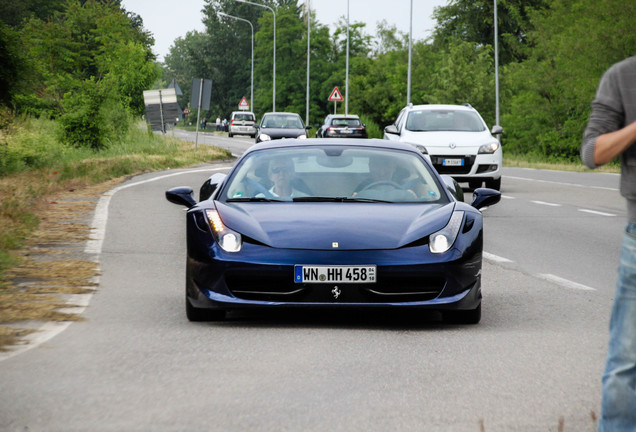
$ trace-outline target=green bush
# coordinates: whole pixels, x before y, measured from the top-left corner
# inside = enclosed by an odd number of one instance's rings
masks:
[[[99,90],[95,82],[91,80],[86,80],[81,83],[81,87],[65,94],[61,104],[65,112],[59,119],[59,140],[71,146],[98,149],[105,147],[103,128],[104,126],[104,119],[100,118],[100,105],[103,99],[99,94]]]
[[[367,134],[369,138],[383,138],[383,130],[379,127],[377,123],[374,122],[370,116],[366,115],[360,115],[360,119],[362,123],[366,125]]]
[[[46,167],[58,160],[64,151],[63,146],[50,134],[45,133],[54,129],[54,121],[24,117],[20,119],[15,120],[12,126],[12,133],[7,133],[0,138],[0,176],[6,175],[36,168]],[[17,129],[18,133],[14,133]]]
[[[77,91],[65,94],[62,104],[65,112],[59,119],[59,127],[58,131],[60,141],[77,148],[89,148],[95,150],[101,150],[109,147],[111,143],[117,141],[126,134],[132,121],[130,113],[122,104],[116,93],[101,83],[97,83],[91,80],[85,80]]]

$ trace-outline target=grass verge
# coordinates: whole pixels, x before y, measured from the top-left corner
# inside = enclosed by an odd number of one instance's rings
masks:
[[[525,158],[518,156],[510,156],[504,155],[504,166],[509,167],[528,168],[535,169],[554,170],[576,172],[595,172],[616,173],[620,173],[620,165],[617,160],[610,163],[592,170],[586,167],[583,163],[561,162],[548,162],[537,160],[533,158]]]
[[[129,176],[145,172],[190,166],[216,160],[231,159],[231,154],[227,150],[208,146],[199,146],[195,154],[193,144],[168,137],[158,136],[141,127],[132,127],[121,141],[100,152],[68,148],[56,142],[52,137],[53,122],[29,119],[21,119],[11,129],[0,132],[0,153],[6,156],[0,181],[0,352],[19,342],[34,330],[26,324],[37,322],[79,320],[79,316],[67,308],[73,305],[73,295],[90,293],[95,288],[93,281],[98,271],[98,265],[82,254],[84,243],[90,236],[89,220],[99,197]]]

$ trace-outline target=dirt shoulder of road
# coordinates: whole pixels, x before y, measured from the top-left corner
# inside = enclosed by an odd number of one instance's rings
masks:
[[[126,179],[119,178],[92,186],[71,187],[45,196],[33,203],[33,211],[39,220],[39,225],[28,237],[24,246],[18,253],[19,264],[8,269],[7,273],[10,283],[2,289],[0,300],[0,351],[6,351],[26,343],[24,338],[46,323],[53,321],[77,321],[83,318],[70,309],[77,304],[77,296],[93,292],[96,288],[95,280],[99,273],[99,264],[90,256],[84,252],[85,242],[90,239],[91,230],[90,225],[97,202],[102,195]]]

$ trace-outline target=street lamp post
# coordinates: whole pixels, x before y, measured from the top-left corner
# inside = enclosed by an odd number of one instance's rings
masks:
[[[254,111],[254,98],[253,91],[254,69],[254,29],[252,23],[248,20],[238,17],[223,13],[224,12],[219,12],[219,15],[225,17],[234,19],[248,23],[250,25],[251,29],[252,36],[251,41],[251,89],[250,98],[251,110]]]
[[[272,106],[272,111],[274,112],[276,111],[275,107],[276,103],[276,15],[274,9],[268,6],[257,3],[252,2],[245,0],[234,0],[240,3],[244,3],[264,8],[269,9],[273,13],[274,23],[273,30],[274,28],[273,45],[273,83]]]
[[[413,0],[410,0],[410,28],[409,32],[408,55],[408,61],[407,84],[407,105],[411,104],[411,77],[412,55],[412,27],[413,5]]]
[[[310,51],[311,29],[311,0],[307,0],[306,5],[307,29],[307,61],[306,94],[306,125],[309,125],[310,95]]]
[[[345,100],[345,115],[348,115],[348,105],[349,83],[349,0],[347,0],[347,24],[346,47],[346,65]]]
[[[498,30],[497,7],[497,0],[494,0],[494,49],[495,71],[495,86],[496,108],[496,125],[500,125],[500,118],[499,95],[499,82],[498,59]],[[498,135],[499,140],[501,135]]]

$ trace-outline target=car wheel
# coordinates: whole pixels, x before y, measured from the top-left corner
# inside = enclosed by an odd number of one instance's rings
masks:
[[[476,309],[468,310],[460,310],[444,311],[443,316],[445,322],[456,324],[476,324],[480,322],[481,316],[481,302]]]
[[[500,191],[501,185],[501,176],[499,179],[487,180],[485,183],[486,187],[489,188]]]
[[[233,134],[232,133],[228,133],[228,137],[231,138],[233,137]]]
[[[225,318],[225,310],[195,308],[186,297],[186,315],[189,321],[193,322],[210,321],[219,321]]]

